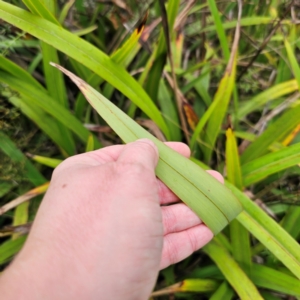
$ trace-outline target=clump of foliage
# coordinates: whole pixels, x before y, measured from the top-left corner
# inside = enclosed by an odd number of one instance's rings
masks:
[[[200,1],[121,1],[103,2],[76,0],[68,1],[0,1],[0,152],[0,266],[4,267],[23,245],[42,195],[47,188],[52,169],[65,158],[74,154],[121,142],[120,138],[108,126],[102,117],[98,116],[72,82],[49,64],[54,61],[77,75],[160,140],[173,140],[188,143],[192,151],[191,160],[205,169],[214,167],[227,178],[226,184],[241,202],[244,211],[203,249],[184,261],[161,272],[153,298],[170,299],[285,299],[291,296],[300,297],[300,248],[297,241],[300,237],[299,181],[300,147],[299,121],[300,113],[300,79],[297,7],[294,2],[218,2],[214,0]]]

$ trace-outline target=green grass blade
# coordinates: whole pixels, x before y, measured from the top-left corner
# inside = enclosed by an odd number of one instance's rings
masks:
[[[44,73],[47,89],[52,98],[59,102],[59,103],[65,107],[69,107],[67,100],[66,90],[64,80],[62,74],[57,70],[52,70],[55,69],[50,66],[50,62],[54,62],[59,64],[59,60],[58,55],[56,49],[44,42],[41,42],[41,46],[43,58],[43,67]]]
[[[16,184],[15,182],[9,182],[1,181],[0,184],[0,197],[2,197],[6,195]]]
[[[61,10],[58,20],[60,24],[63,24],[70,10],[74,4],[76,0],[68,0],[70,1],[66,2]]]
[[[237,26],[235,31],[235,35],[230,56],[227,65],[225,73],[219,85],[219,87],[213,101],[220,102],[220,106],[212,112],[211,116],[208,122],[204,137],[204,142],[202,148],[205,162],[209,162],[213,151],[216,140],[220,131],[221,125],[225,116],[229,103],[232,94],[235,88],[235,79],[237,59],[238,45],[240,37],[240,22],[242,10],[241,1],[239,1],[238,20]],[[211,9],[215,10],[216,9],[214,0],[209,0],[209,5],[211,5]],[[218,19],[217,12],[213,12],[215,13],[214,17]],[[222,28],[218,28],[221,33]],[[218,27],[222,27],[219,23]]]
[[[25,224],[28,222],[29,214],[29,202],[24,202],[15,209],[13,219],[13,224],[11,225],[16,226]],[[13,240],[17,239],[20,235],[20,233],[14,233],[12,236],[12,240]]]
[[[51,8],[50,11],[45,4],[44,1],[36,0],[22,0],[27,7],[33,14],[38,15],[47,20],[57,25],[61,25],[51,12]]]
[[[288,110],[279,118],[270,125],[254,142],[249,145],[243,153],[241,157],[241,161],[242,165],[251,161],[269,152],[268,148],[274,143],[278,141],[282,141],[299,123],[300,105]]]
[[[180,293],[205,293],[213,291],[217,288],[219,284],[218,281],[217,281],[210,279],[186,279],[182,281],[174,284],[161,290],[156,291],[151,294],[152,297],[155,297],[169,294]]]
[[[264,265],[253,264],[252,274],[251,278],[256,285],[263,288],[269,289],[273,291],[290,295],[300,297],[300,281],[294,277],[286,274],[277,270],[270,268]]]
[[[300,235],[300,225],[299,227],[300,221],[300,207],[291,205],[286,214],[281,222],[281,226],[294,238],[295,238],[297,241]]]
[[[0,68],[20,79],[25,82],[32,85],[41,90],[46,91],[42,85],[37,81],[27,72],[22,68],[8,59],[4,57],[4,56],[0,54]]]
[[[279,225],[264,212],[245,195],[233,186],[229,184],[226,184],[241,201],[245,209],[237,218],[240,223],[246,228],[280,260],[294,274],[300,279],[300,247],[298,243]]]
[[[68,156],[74,154],[74,149],[70,145],[69,141],[61,134],[61,127],[56,120],[42,109],[36,105],[32,105],[31,99],[24,96],[20,97],[12,96],[13,92],[2,92],[2,96],[8,97],[9,102],[11,102],[15,107],[19,108],[21,112],[36,124],[61,150],[63,152],[64,156]]]
[[[125,67],[131,62],[140,49],[141,47],[138,42],[144,28],[143,23],[141,23],[139,27],[135,29],[133,33],[125,43],[110,56],[111,60],[112,60],[117,64]],[[75,113],[78,118],[81,119],[83,114],[84,108],[86,107],[87,103],[82,93],[80,93],[76,100],[75,109]],[[82,78],[86,78],[87,83],[93,87],[97,90],[100,85],[104,80],[96,74],[93,74],[87,77],[79,76]],[[109,89],[109,91],[112,95],[113,90],[112,85],[106,82],[104,90]],[[110,98],[110,95],[107,95],[107,98]],[[81,74],[78,71],[77,74]]]
[[[214,20],[215,26],[220,42],[223,54],[226,61],[226,62],[229,60],[230,54],[229,46],[227,40],[221,19],[219,15],[219,13],[215,0],[208,0],[207,2],[212,15]]]
[[[215,101],[214,107],[215,109],[211,111],[210,117],[207,123],[207,126],[204,137],[204,143],[203,147],[204,161],[207,162],[210,160],[215,143],[221,128],[221,125],[226,114],[231,96],[233,91],[236,71],[236,61],[237,57],[235,55],[231,68],[227,68],[223,77],[220,83],[217,91],[214,97],[213,104]],[[195,132],[200,130],[202,126],[197,124]],[[192,148],[192,144],[191,142],[191,150]],[[202,125],[204,122],[202,120]]]
[[[66,127],[73,131],[80,139],[86,143],[90,133],[70,112],[70,111],[65,108],[52,99],[49,95],[44,93],[40,90],[35,88],[35,87],[23,82],[7,73],[0,71],[0,75],[1,81],[9,85],[11,89],[15,90],[23,96],[30,100],[32,105],[36,105],[40,108],[54,117],[58,121]],[[99,141],[95,140],[97,147],[100,147],[101,145]]]
[[[146,113],[161,129],[169,140],[169,131],[159,111],[155,105],[139,84],[122,68],[111,60],[109,57],[94,46],[56,25],[48,21],[5,2],[0,1],[0,13],[2,19],[33,35],[73,58],[92,70],[118,89]]]
[[[48,166],[52,168],[56,168],[63,160],[51,158],[37,155],[31,155],[30,158],[35,161],[43,165]]]
[[[230,231],[230,237],[232,245],[232,254],[235,259],[239,264],[246,274],[251,275],[251,256],[250,239],[248,231],[236,220],[232,220],[234,221],[229,225]],[[239,189],[242,190],[243,184],[240,162],[236,139],[234,133],[230,127],[226,131],[226,165],[227,177],[229,181]]]
[[[274,18],[270,17],[260,16],[254,16],[252,17],[245,17],[241,19],[241,27],[246,27],[258,25],[265,25],[274,23]],[[216,25],[210,25],[212,26],[207,26],[203,29],[199,28],[199,30],[196,26],[192,28],[187,33],[189,34],[193,34],[198,29],[197,33],[202,32],[210,32],[215,31],[217,30]],[[232,29],[236,28],[237,24],[237,20],[233,20],[235,21],[223,22],[222,25],[223,29],[227,30],[228,29]],[[281,24],[291,25],[291,20],[286,19],[281,22]]]
[[[225,280],[213,294],[209,299],[210,300],[230,300],[232,299],[234,295],[234,291],[232,289]]]
[[[276,152],[268,154],[243,165],[242,169],[245,186],[248,186],[261,180],[270,175],[291,167],[300,163],[300,142],[291,146],[282,149]]]
[[[90,135],[88,139],[86,147],[85,152],[87,152],[95,150],[94,146],[94,142],[93,135]]]
[[[18,163],[23,169],[25,178],[32,182],[35,186],[41,185],[42,184],[46,182],[46,180],[40,173],[32,164],[15,145],[4,133],[0,131],[0,150],[10,157],[10,159],[16,163]]]
[[[144,85],[145,89],[148,93],[152,99],[157,99],[158,89],[161,76],[166,63],[167,57],[167,44],[170,41],[166,41],[166,37],[164,34],[163,28],[160,33],[157,46],[150,57],[147,65],[151,64],[151,68],[145,68],[141,78],[145,78],[147,75],[147,80]],[[180,0],[176,0],[168,2],[167,10],[168,26],[170,33],[170,37],[172,40],[174,22],[179,8]],[[163,14],[161,18],[164,18]],[[143,79],[140,80],[143,81]]]
[[[291,67],[296,80],[298,84],[298,88],[300,91],[300,70],[297,58],[295,56],[294,51],[291,46],[287,39],[285,39],[284,42],[287,53],[287,54],[290,64]]]
[[[271,252],[284,264],[300,279],[300,245],[275,221],[271,218],[259,207],[242,192],[234,186],[228,182],[226,182],[226,186],[234,193],[241,202],[245,210],[244,216],[240,217],[243,213],[240,214],[237,218],[249,231],[253,235],[264,244],[267,249]],[[209,169],[208,167],[196,159],[192,158],[193,161],[205,169]]]
[[[291,80],[286,82],[285,82],[277,84],[278,85],[273,86],[257,95],[248,101],[244,102],[239,108],[237,114],[238,119],[242,119],[247,115],[252,112],[259,109],[268,102],[274,100],[291,93],[297,91],[298,87],[298,85],[296,80]]]
[[[0,245],[0,265],[7,262],[9,259],[19,252],[25,242],[26,238],[26,236],[22,236],[14,240],[9,240],[5,242]]]
[[[71,78],[84,94],[87,99],[94,108],[111,127],[126,143],[134,141],[141,138],[146,138],[150,139],[157,145],[160,155],[160,159],[156,169],[157,176],[181,199],[196,212],[209,228],[216,234],[241,211],[240,205],[236,198],[233,198],[226,188],[214,178],[192,162],[171,149],[161,142],[140,126],[113,104],[79,78],[60,66],[54,65]]]
[[[231,127],[226,130],[226,165],[227,177],[230,182],[238,188],[242,190],[243,188],[243,181],[240,163],[238,149],[236,140],[235,135]]]
[[[203,248],[203,251],[211,257],[211,258],[217,265],[227,280],[231,285],[237,293],[241,299],[246,300],[259,299],[263,299],[259,293],[255,286],[235,261],[230,255],[224,247],[219,244],[214,240],[213,240]]]
[[[158,102],[161,108],[161,111],[167,125],[169,129],[172,142],[173,141],[181,141],[182,139],[181,132],[178,115],[175,105],[165,83],[163,79],[160,82],[158,96]]]
[[[42,55],[43,59],[43,67],[44,73],[47,89],[52,98],[62,104],[63,106],[68,107],[65,84],[61,72],[51,67],[49,64],[51,61],[59,64],[58,55],[56,49],[46,43],[41,42]],[[47,20],[57,25],[61,25],[54,16],[55,14],[55,8],[50,1],[38,0],[33,1],[29,0],[24,0],[24,2],[33,14],[38,15]],[[61,125],[62,134],[66,136],[69,140],[73,142],[73,147],[75,150],[75,145],[72,139],[70,132],[65,128]]]
[[[58,70],[52,70],[55,68],[51,68],[50,63],[51,61],[59,63],[58,55],[56,49],[44,42],[41,42],[41,46],[43,58],[43,64],[44,76],[46,83],[47,89],[51,97],[56,101],[60,103],[64,107],[68,108],[67,96],[66,89],[63,77],[61,73],[59,74]],[[71,133],[70,130],[61,124],[58,124],[59,128],[60,126],[61,134],[69,142],[69,146],[72,150],[71,155],[75,155],[75,142]]]

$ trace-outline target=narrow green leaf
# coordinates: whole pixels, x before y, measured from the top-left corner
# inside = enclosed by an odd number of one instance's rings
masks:
[[[57,25],[61,25],[60,24],[51,12],[43,2],[44,1],[36,0],[22,0],[24,3],[33,14],[38,15],[47,20]]]
[[[7,73],[0,71],[0,77],[2,81],[9,85],[11,89],[15,90],[25,97],[31,101],[31,105],[36,105],[51,115],[55,118],[66,127],[73,131],[82,141],[86,142],[90,133],[70,112],[70,111],[65,108],[52,99],[49,95],[44,93],[40,90],[35,88],[35,87],[23,82]],[[95,140],[97,147],[101,145],[99,141]]]
[[[287,53],[288,58],[293,72],[298,85],[298,89],[300,90],[300,69],[299,67],[297,58],[296,58],[293,50],[291,45],[290,44],[286,38],[284,41],[284,42]]]
[[[226,61],[226,62],[229,60],[230,54],[229,46],[227,40],[223,26],[215,0],[208,0],[207,2],[212,15],[214,20],[215,26],[220,42],[223,54]]]
[[[226,185],[237,197],[241,202],[245,211],[240,214],[237,218],[249,231],[253,235],[264,244],[265,247],[271,252],[294,274],[300,279],[300,245],[275,221],[271,218],[259,207],[242,192],[227,181],[225,181]],[[191,160],[198,164],[204,169],[209,169],[209,167],[192,157]],[[245,215],[240,218],[240,217],[243,213]]]
[[[291,245],[295,243],[297,244],[295,240],[287,238],[288,234],[286,232],[282,234],[283,229],[277,224],[276,228],[280,227],[281,229],[279,233],[274,234],[267,224],[260,224],[255,218],[251,217],[248,213],[244,211],[236,219],[246,228],[263,244],[295,275],[300,279],[300,266],[299,253],[295,255],[295,248],[292,252],[290,249]],[[265,215],[262,219],[266,222],[268,221]],[[296,245],[296,249],[298,249],[300,245]]]
[[[51,158],[37,155],[31,155],[30,158],[35,161],[46,166],[48,166],[52,168],[56,168],[62,161],[63,160]]]
[[[16,226],[21,225],[27,223],[29,216],[29,202],[25,202],[21,204],[15,209],[13,220],[13,226]],[[16,233],[12,235],[12,240],[13,240],[17,239],[20,235],[19,233]]]
[[[294,277],[286,274],[282,272],[268,267],[264,265],[253,264],[251,280],[259,287],[265,288],[277,292],[298,297],[300,297],[300,281]]]
[[[242,18],[240,23],[241,27],[245,27],[259,25],[270,24],[274,23],[274,18],[272,17],[258,16],[255,16],[251,17],[246,17]],[[190,29],[187,33],[190,35],[196,32],[199,34],[199,32],[207,32],[216,31],[216,25],[210,25],[212,26],[207,26],[203,29],[199,28],[199,30],[196,26],[191,28]],[[223,22],[222,25],[223,29],[227,30],[228,29],[232,29],[236,28],[237,24],[236,20],[228,22]],[[286,19],[281,22],[281,24],[291,25],[291,20]]]
[[[220,83],[217,91],[214,97],[213,104],[215,101],[214,107],[215,109],[211,111],[211,115],[207,123],[207,127],[205,132],[204,141],[203,147],[204,159],[207,163],[209,161],[217,138],[221,128],[221,125],[226,114],[233,90],[234,86],[236,70],[236,61],[237,57],[235,55],[231,68],[227,68],[223,77]],[[198,124],[195,131],[198,129]]]
[[[0,245],[0,265],[6,262],[12,257],[17,254],[22,247],[25,242],[26,238],[26,236],[22,236],[17,239],[13,240],[9,240],[5,242]]]
[[[152,297],[155,297],[169,294],[180,293],[185,293],[189,292],[202,293],[214,291],[218,286],[219,284],[217,281],[209,279],[186,279],[184,280],[161,290],[156,291],[151,294]]]
[[[245,186],[248,186],[261,180],[270,175],[278,172],[298,164],[300,164],[300,143],[298,143],[291,146],[286,147],[273,153],[268,154],[263,156],[243,165],[242,169]]]
[[[110,59],[120,66],[126,67],[133,59],[140,49],[141,47],[138,42],[144,28],[142,22],[139,27],[135,29],[133,33],[125,43],[110,56]],[[79,94],[76,100],[75,109],[75,113],[78,118],[81,119],[83,114],[84,108],[86,107],[87,103],[82,93]],[[87,77],[82,77],[78,71],[77,73],[82,79],[86,78],[87,83],[93,87],[97,90],[100,85],[104,80],[95,73]],[[103,89],[103,92],[106,92],[106,97],[110,99],[112,92],[113,94],[114,87],[108,83],[106,83]]]
[[[159,111],[147,94],[137,82],[122,68],[111,60],[108,56],[92,45],[60,27],[48,21],[0,0],[0,13],[2,19],[14,25],[44,41],[78,61],[89,68],[109,82],[135,103],[139,107],[159,126],[169,140],[169,134],[168,129]]]
[[[298,87],[297,81],[295,80],[289,80],[291,81],[283,82],[271,87],[268,89],[260,93],[251,99],[247,101],[243,102],[243,103],[239,108],[237,114],[238,119],[242,119],[247,115],[252,112],[259,109],[268,102],[286,95],[291,93],[297,91]]]
[[[251,274],[251,255],[250,238],[249,233],[237,220],[233,220],[233,222],[229,225],[230,229],[230,235],[232,246],[232,252],[233,256],[248,276]],[[241,169],[238,150],[236,139],[234,133],[230,127],[226,131],[226,165],[227,177],[229,181],[239,189],[242,190],[243,184]]]
[[[87,152],[95,150],[94,146],[94,142],[93,135],[90,135],[88,139],[86,147],[85,152]]]
[[[157,98],[159,83],[167,58],[167,47],[170,41],[168,41],[166,36],[166,32],[163,27],[159,36],[157,45],[151,55],[147,63],[148,67],[145,68],[140,78],[140,82],[143,82],[145,89],[153,100]],[[170,39],[172,38],[174,22],[179,8],[180,0],[169,1],[167,8],[167,20],[165,20],[166,15],[162,15],[163,20],[167,23],[165,26],[168,26],[169,32],[168,36]],[[144,84],[144,80],[147,76],[147,79]],[[161,14],[163,13],[161,9]]]
[[[56,49],[44,42],[41,42],[41,46],[43,58],[43,67],[44,73],[47,89],[52,98],[57,101],[65,107],[68,107],[66,88],[62,74],[50,66],[50,62],[54,62],[59,64],[59,60],[58,55]]]
[[[229,77],[225,75],[220,82],[218,90],[214,97],[214,99],[208,109],[200,119],[193,133],[192,137],[190,141],[190,147],[192,150],[195,149],[196,143],[197,140],[204,127],[208,121],[215,110],[222,105],[223,97],[224,93],[228,92],[227,87],[230,82],[230,77]],[[224,96],[228,98],[228,94]]]
[[[227,177],[230,182],[238,188],[241,189],[243,188],[243,182],[241,169],[238,150],[237,144],[234,132],[230,127],[226,131],[226,165]]]
[[[300,206],[295,206],[291,205],[287,211],[286,214],[281,222],[281,226],[294,238],[297,240],[298,240],[300,233],[300,225],[299,227],[300,221]]]
[[[299,123],[300,105],[288,110],[280,117],[270,125],[254,142],[249,145],[243,153],[241,157],[241,161],[242,165],[251,161],[269,152],[268,148],[274,143],[279,141],[279,142],[283,140]]]
[[[179,123],[179,120],[177,112],[175,105],[175,103],[173,102],[169,92],[163,79],[161,79],[159,87],[158,98],[158,102],[161,108],[161,111],[167,125],[169,129],[172,141],[181,141],[181,131]]]
[[[263,299],[259,293],[255,286],[239,266],[230,255],[225,248],[220,245],[215,241],[213,240],[203,248],[203,251],[208,254],[211,258],[217,265],[222,272],[225,277],[237,293],[241,299],[245,300],[249,300],[256,299],[256,300]]]
[[[73,151],[73,148],[70,148],[70,145],[66,139],[61,133],[60,127],[58,126],[58,122],[50,115],[36,105],[32,105],[31,99],[24,96],[20,97],[14,96],[11,95],[15,92],[10,91],[8,92],[2,92],[2,96],[8,97],[9,102],[11,102],[15,107],[19,108],[21,112],[35,123],[62,151],[64,154],[64,156],[72,155]]]
[[[61,10],[58,20],[60,24],[63,24],[71,8],[75,2],[75,0],[68,0],[70,1],[66,2]]]
[[[236,68],[238,53],[238,47],[240,36],[240,23],[242,11],[242,3],[240,0],[238,3],[238,20],[235,32],[235,34],[230,55],[226,53],[225,59],[228,60],[227,66],[223,77],[213,100],[220,103],[218,109],[214,109],[208,122],[206,130],[204,136],[204,142],[201,146],[203,153],[205,162],[209,162],[210,160],[215,143],[221,128],[221,125],[225,116],[229,103],[232,94],[235,89],[235,80]],[[214,0],[208,0],[208,4],[209,4],[216,21],[219,17]],[[217,24],[220,35],[224,33],[220,20],[218,20]],[[225,52],[225,43],[223,49]],[[229,52],[228,45],[227,47]]]
[[[42,85],[37,81],[27,72],[22,68],[8,59],[6,58],[1,54],[0,55],[0,68],[20,79],[25,82],[32,85],[41,90],[46,91]]]
[[[219,284],[217,281],[209,279],[185,279],[184,281],[179,284],[181,284],[179,289],[178,292],[206,292],[215,290],[218,286]]]
[[[174,151],[158,140],[140,126],[108,100],[76,76],[58,65],[54,65],[71,78],[80,89],[90,103],[112,128],[126,143],[134,141],[141,138],[147,138],[152,140],[157,146],[160,154],[160,158],[156,170],[157,176],[181,199],[196,212],[209,228],[216,234],[242,210],[237,199],[232,196],[225,187],[214,178],[189,160]]]
[[[275,296],[274,293],[270,292],[262,291],[261,294],[265,300],[282,300],[281,294],[280,296]]]
[[[0,131],[0,150],[4,152],[7,156],[9,156],[11,160],[21,165],[24,169],[24,176],[36,186],[40,185],[46,182],[46,180],[40,173],[32,164],[15,145],[4,133]]]
[[[17,183],[9,182],[1,181],[0,184],[0,197],[2,197],[8,193],[16,184]]]
[[[213,294],[209,299],[210,300],[230,300],[232,299],[234,295],[234,291],[232,289],[225,280]]]

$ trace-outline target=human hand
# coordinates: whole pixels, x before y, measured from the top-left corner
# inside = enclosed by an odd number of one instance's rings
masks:
[[[158,153],[154,144],[148,140],[141,140],[130,144],[113,146],[69,158],[55,169],[51,183],[37,214],[33,227],[26,243],[20,254],[12,265],[3,275],[0,282],[9,282],[9,278],[22,278],[22,294],[29,295],[26,299],[147,299],[154,285],[159,270],[183,259],[207,243],[213,237],[212,233],[186,205],[179,203],[167,206],[162,206],[180,201],[162,182],[155,178],[155,169],[158,159]],[[181,143],[166,143],[184,156],[189,156],[190,152],[187,146]],[[218,172],[210,171],[213,176],[222,182],[222,177]]]

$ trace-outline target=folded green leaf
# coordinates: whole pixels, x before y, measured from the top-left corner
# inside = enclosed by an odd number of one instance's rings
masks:
[[[181,199],[192,209],[215,234],[219,232],[243,210],[239,202],[226,187],[219,182],[213,177],[191,161],[165,145],[144,129],[122,111],[95,90],[89,86],[82,80],[70,72],[60,66],[52,64],[70,77],[72,81],[76,84],[87,99],[94,108],[119,136],[127,143],[132,142],[141,138],[147,138],[153,141],[159,149],[160,158],[156,170],[157,176]]]

